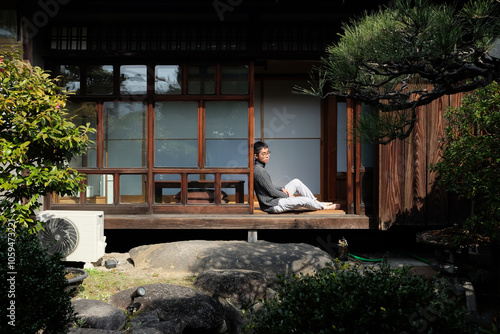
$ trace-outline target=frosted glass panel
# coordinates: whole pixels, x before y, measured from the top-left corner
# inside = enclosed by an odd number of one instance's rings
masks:
[[[295,138],[300,137],[311,138],[320,137],[321,132],[320,113],[321,115],[320,103],[320,99],[314,97],[292,93],[293,87],[296,85],[305,87],[306,83],[301,81],[265,81],[263,97],[264,101],[264,128],[263,130],[265,138]]]
[[[207,167],[248,167],[248,103],[240,101],[225,101],[221,102],[206,102],[205,110],[206,162]]]
[[[145,65],[122,65],[120,68],[120,94],[131,95],[146,94],[147,90],[147,69]]]
[[[71,102],[67,104],[68,114],[67,115],[76,126],[85,125],[89,123],[92,128],[96,129],[97,125],[97,119],[96,102],[71,103]],[[88,137],[93,142],[88,148],[86,154],[79,156],[74,156],[70,163],[71,167],[77,168],[82,167],[97,167],[96,160],[97,155],[96,150],[96,132],[92,133],[88,133]]]
[[[142,102],[105,102],[103,115],[104,121],[104,131],[105,167],[144,167],[146,163],[146,105]]]
[[[221,66],[222,79],[221,82],[221,94],[248,94],[248,65],[240,65],[238,66]]]
[[[209,66],[201,65],[199,66],[189,66],[188,71],[188,94],[215,94],[215,66]]]
[[[197,139],[198,104],[197,102],[157,102],[155,105],[155,139]]]
[[[337,172],[347,172],[347,104],[344,102],[338,102],[337,105]]]
[[[155,67],[155,94],[181,94],[182,82],[182,74],[181,69],[179,65],[159,65]]]
[[[206,138],[217,139],[246,138],[248,137],[248,103],[241,101],[221,101],[217,102],[207,102],[205,115],[206,119]]]
[[[227,168],[240,167],[248,167],[248,139],[243,140],[206,140],[206,167],[223,167]]]
[[[307,185],[314,194],[320,194],[320,139],[302,139],[276,140],[272,139],[267,141],[270,151],[272,151],[269,162],[266,166],[266,169],[270,175],[274,185],[279,186],[283,186],[293,179],[297,178]]]
[[[123,167],[128,168],[139,167],[143,167],[146,165],[145,156],[145,144],[143,141],[135,140],[108,140],[106,147],[107,153],[106,167]]]
[[[198,102],[160,102],[155,104],[155,166],[168,167],[194,167],[198,165],[198,143],[197,139],[198,135]]]
[[[256,81],[255,84],[255,94],[254,113],[254,117],[255,121],[254,126],[254,136],[257,141],[261,138],[261,106],[262,96],[261,92],[262,82],[260,81]]]

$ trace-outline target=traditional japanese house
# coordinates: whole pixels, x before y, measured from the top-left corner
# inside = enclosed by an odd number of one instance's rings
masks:
[[[364,109],[360,103],[330,97],[323,99],[294,93],[295,87],[307,87],[310,71],[324,53],[325,47],[336,40],[342,23],[364,11],[376,9],[384,1],[326,0],[209,0],[205,1],[131,0],[19,0],[0,3],[0,37],[3,44],[20,44],[28,61],[64,78],[63,86],[74,92],[67,107],[75,123],[91,123],[97,130],[87,154],[76,158],[70,163],[88,176],[86,191],[70,198],[47,194],[43,209],[62,210],[104,210],[106,228],[233,228],[250,229],[273,228],[331,228],[386,229],[394,223],[426,225],[449,223],[448,195],[438,187],[428,165],[438,158],[438,140],[442,126],[442,113],[436,112],[458,102],[458,97],[447,97],[420,109],[421,118],[412,136],[406,141],[377,146],[354,142],[349,137],[349,126]],[[267,141],[273,153],[268,169],[277,185],[296,177],[307,183],[320,200],[342,203],[342,211],[268,216],[259,211],[253,189],[253,143],[257,140]]]

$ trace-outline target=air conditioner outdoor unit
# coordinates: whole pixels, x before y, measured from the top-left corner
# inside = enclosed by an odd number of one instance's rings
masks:
[[[91,266],[91,262],[97,262],[105,253],[104,218],[104,211],[72,211],[46,210],[37,214],[37,219],[41,221],[45,222],[44,229],[38,232],[38,236],[42,245],[49,253],[53,254],[58,252],[63,254],[62,261],[86,262],[85,268]]]

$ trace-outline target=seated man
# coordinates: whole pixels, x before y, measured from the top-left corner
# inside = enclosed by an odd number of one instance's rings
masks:
[[[254,156],[255,160],[254,167],[254,187],[261,210],[270,213],[280,213],[288,211],[292,211],[301,209],[316,210],[331,210],[340,209],[340,204],[325,203],[319,202],[306,185],[297,179],[292,180],[283,188],[274,186],[269,175],[265,169],[266,164],[269,162],[270,152],[267,144],[261,141],[254,143]],[[297,193],[300,196],[293,196]]]

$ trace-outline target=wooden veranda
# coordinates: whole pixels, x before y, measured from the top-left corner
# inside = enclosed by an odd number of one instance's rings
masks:
[[[256,209],[254,214],[206,214],[186,215],[181,213],[177,214],[137,215],[113,215],[105,216],[105,229],[234,229],[254,231],[260,230],[281,229],[363,229],[376,228],[369,217],[364,215],[348,214],[341,210],[331,210],[304,212],[294,212],[278,214],[268,214]]]

